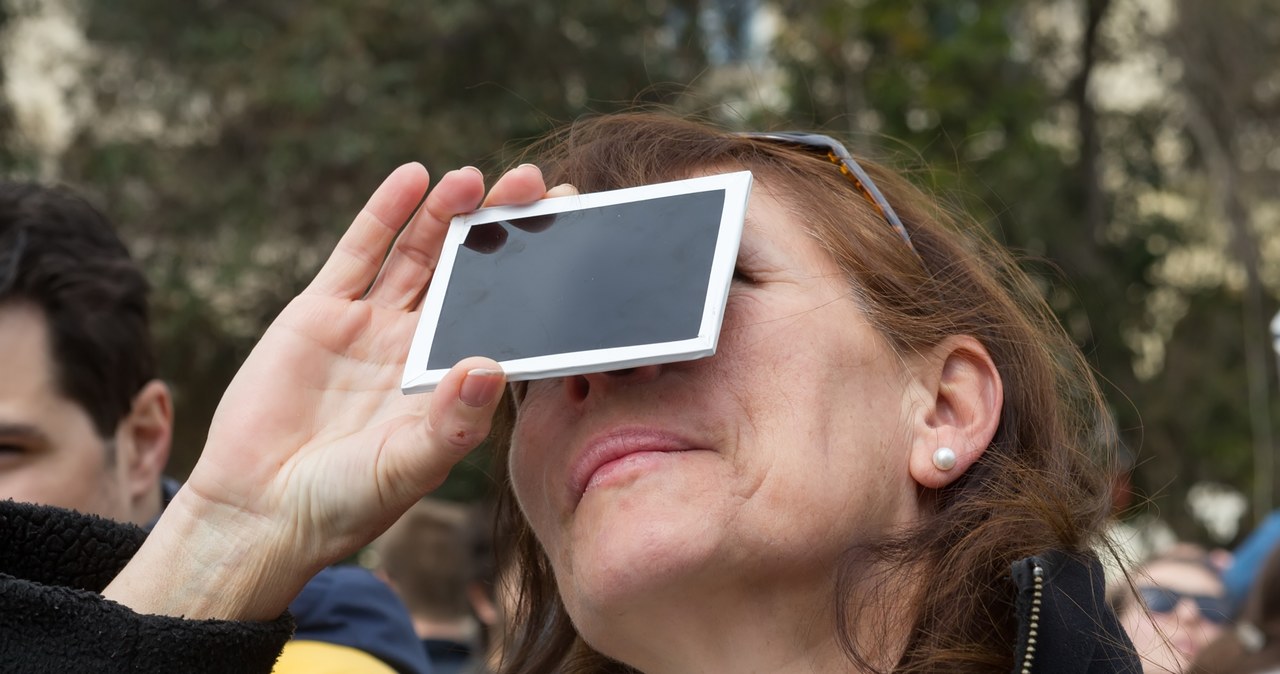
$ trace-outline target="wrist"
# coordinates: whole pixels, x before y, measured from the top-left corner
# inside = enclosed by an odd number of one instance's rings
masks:
[[[274,554],[266,543],[269,539],[255,529],[252,517],[229,507],[208,504],[184,489],[175,497],[137,553],[103,592],[103,596],[140,613],[197,619],[266,621],[278,618],[316,570],[299,565],[295,556]]]

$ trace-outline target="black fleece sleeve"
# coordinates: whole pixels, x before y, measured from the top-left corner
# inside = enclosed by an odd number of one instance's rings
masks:
[[[136,527],[53,507],[0,501],[0,672],[141,672],[245,673],[270,672],[294,625],[288,614],[272,622],[245,622],[183,619],[139,614],[99,594],[142,544],[146,533]]]

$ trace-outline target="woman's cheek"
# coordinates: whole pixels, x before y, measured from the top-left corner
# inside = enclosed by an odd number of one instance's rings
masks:
[[[735,290],[730,293],[727,301],[716,352],[721,354],[726,346],[733,346],[744,339],[751,330],[762,323],[762,312],[763,306],[760,300],[748,291],[739,291]]]

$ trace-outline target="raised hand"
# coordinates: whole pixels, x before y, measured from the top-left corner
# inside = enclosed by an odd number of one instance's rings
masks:
[[[140,611],[194,617],[269,619],[279,614],[312,573],[354,551],[380,533],[417,499],[441,483],[452,466],[485,437],[505,380],[496,363],[486,358],[469,358],[455,366],[433,394],[403,396],[398,386],[418,316],[416,309],[431,278],[450,217],[476,209],[484,195],[483,178],[475,168],[445,174],[415,214],[414,209],[429,185],[426,170],[412,163],[394,171],[368,201],[313,282],[275,320],[237,374],[220,403],[199,463],[144,547],[104,594]],[[539,170],[527,165],[509,172],[493,187],[486,204],[524,203],[540,199],[546,192]]]

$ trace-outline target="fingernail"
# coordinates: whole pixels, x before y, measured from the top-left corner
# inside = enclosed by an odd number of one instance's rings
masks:
[[[519,165],[518,164],[517,168],[531,167],[540,171],[540,169],[536,164],[530,163],[523,163]]]
[[[503,373],[499,371],[487,369],[476,369],[468,371],[460,389],[459,398],[463,403],[473,407],[484,407],[491,403],[501,394],[504,380]]]
[[[468,165],[469,166],[465,166],[457,170],[468,170],[473,172],[482,177],[483,177],[483,174],[477,167]]]

